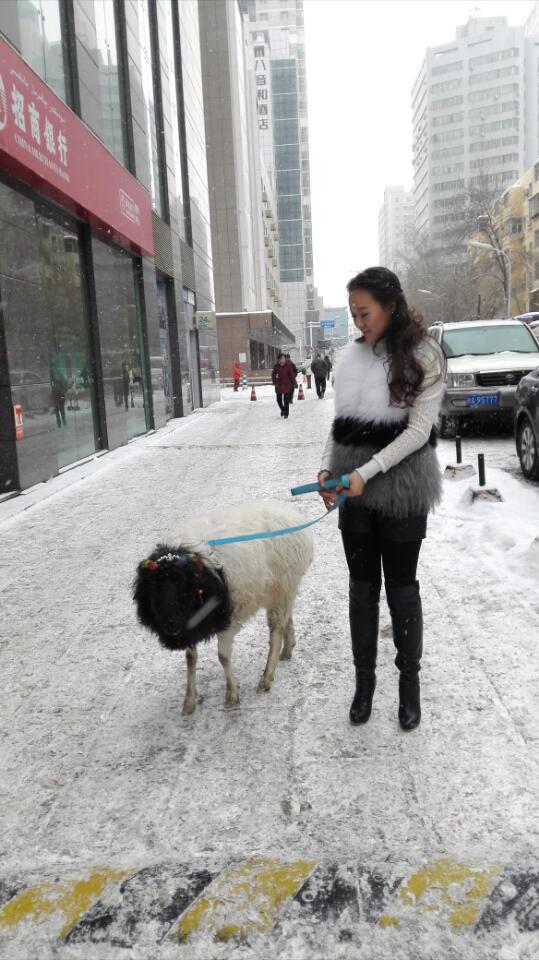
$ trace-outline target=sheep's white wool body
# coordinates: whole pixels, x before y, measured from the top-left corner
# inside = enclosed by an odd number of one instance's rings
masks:
[[[270,610],[288,605],[290,595],[295,596],[300,580],[313,560],[313,539],[309,529],[278,537],[211,547],[204,544],[205,540],[274,530],[301,524],[302,518],[293,507],[282,503],[268,501],[256,504],[244,504],[219,510],[180,524],[168,533],[167,542],[190,546],[217,567],[223,567],[232,600],[234,622],[244,623],[261,608]]]
[[[365,341],[354,341],[342,351],[336,364],[335,377],[335,417],[349,417],[370,422],[389,423],[397,422],[407,417],[408,411],[392,405],[388,383],[388,374],[389,360],[384,350],[379,346],[374,351],[372,346]]]
[[[238,689],[231,667],[232,644],[236,634],[244,623],[260,609],[266,609],[269,632],[269,655],[259,686],[260,690],[270,690],[278,660],[290,658],[295,643],[293,619],[293,607],[300,581],[313,559],[313,539],[309,529],[281,536],[211,547],[206,544],[207,540],[278,530],[301,524],[302,519],[293,507],[275,501],[229,507],[181,524],[166,533],[165,541],[195,550],[207,565],[223,571],[230,595],[232,610],[231,626],[218,636],[218,655],[226,676],[226,705],[235,705],[238,701]],[[185,713],[192,713],[196,704],[196,670],[197,648],[187,650],[187,688],[183,708]]]

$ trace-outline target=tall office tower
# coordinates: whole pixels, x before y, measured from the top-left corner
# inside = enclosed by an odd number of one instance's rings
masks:
[[[265,167],[259,135],[252,49],[247,37],[244,20],[237,0],[225,3],[220,0],[203,0],[199,5],[199,12],[206,137],[216,304],[217,312],[232,312],[270,310],[280,313],[276,205],[272,180]]]
[[[258,125],[264,159],[269,173],[274,181],[277,203],[277,230],[279,239],[281,308],[279,316],[296,337],[297,352],[305,342],[306,323],[315,322],[319,315],[313,278],[312,234],[304,30],[303,19],[303,0],[241,0],[241,5],[248,19],[247,28],[253,57]]]
[[[414,213],[413,194],[400,186],[388,186],[384,192],[384,201],[379,213],[379,263],[400,275],[406,268],[406,253],[413,230]]]
[[[462,222],[466,216],[464,208],[469,191],[499,192],[531,165],[539,152],[538,99],[539,35],[529,32],[523,27],[509,27],[506,17],[470,18],[467,24],[458,28],[453,42],[428,49],[412,92],[415,229],[417,233],[432,244],[443,246],[447,231]]]

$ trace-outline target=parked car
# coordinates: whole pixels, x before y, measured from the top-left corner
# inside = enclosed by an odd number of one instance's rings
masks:
[[[51,384],[42,380],[40,375],[34,371],[19,369],[10,370],[10,376],[14,403],[22,405],[23,413],[47,413],[52,405]]]
[[[513,319],[520,320],[531,326],[534,323],[539,323],[539,311],[537,312],[531,312],[515,316]]]
[[[441,346],[447,358],[448,368],[448,380],[440,415],[439,427],[442,436],[452,435],[463,421],[498,418],[511,419],[514,414],[517,387],[521,379],[539,366],[539,342],[526,324],[516,319],[494,320],[440,323],[429,328],[429,332]]]
[[[539,320],[535,320],[530,322],[529,327],[533,330],[535,335],[539,338]]]
[[[515,438],[517,451],[522,471],[525,477],[529,479],[539,480],[539,366],[534,371],[522,378],[517,388],[516,395]]]

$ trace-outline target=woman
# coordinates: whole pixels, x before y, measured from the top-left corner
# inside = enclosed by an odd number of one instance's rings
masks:
[[[356,275],[347,286],[351,316],[362,337],[347,346],[338,361],[335,379],[335,419],[324,451],[318,479],[321,484],[332,475],[350,474],[350,487],[321,493],[327,507],[332,506],[339,491],[347,498],[340,508],[339,524],[349,571],[349,610],[356,688],[349,716],[353,724],[365,723],[370,717],[375,684],[382,565],[397,654],[395,663],[399,671],[399,722],[404,731],[417,728],[421,717],[419,677],[423,627],[421,600],[416,573],[422,539],[426,536],[427,515],[441,499],[441,474],[435,451],[437,417],[445,385],[446,365],[440,349],[421,324],[421,319],[408,308],[398,277],[386,268],[372,267]]]
[[[287,419],[289,415],[289,409],[290,397],[296,382],[293,370],[290,361],[288,361],[285,354],[281,352],[278,356],[278,360],[273,369],[272,374],[272,381],[275,387],[276,397],[283,418]]]

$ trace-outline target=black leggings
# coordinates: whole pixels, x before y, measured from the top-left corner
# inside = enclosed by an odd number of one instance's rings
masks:
[[[401,542],[382,538],[375,532],[363,533],[342,531],[342,538],[351,579],[381,584],[381,565],[382,563],[386,586],[403,586],[415,583],[417,567],[422,540],[408,541]]]

